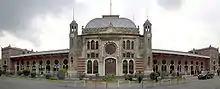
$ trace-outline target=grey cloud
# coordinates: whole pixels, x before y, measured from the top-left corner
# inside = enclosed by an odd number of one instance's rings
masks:
[[[40,44],[37,42],[41,42],[38,39],[40,33],[38,29],[33,28],[30,26],[32,21],[35,16],[40,16],[40,15],[44,16],[46,14],[59,15],[60,12],[65,8],[70,10],[72,8],[74,0],[32,0],[0,0],[0,36],[4,36],[2,34],[3,31],[6,31],[19,38],[27,40],[35,44]]]
[[[169,10],[175,10],[180,9],[183,3],[183,1],[181,0],[157,0],[158,5],[163,8]]]

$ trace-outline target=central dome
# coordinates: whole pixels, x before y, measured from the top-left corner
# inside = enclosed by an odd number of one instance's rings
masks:
[[[119,18],[119,15],[103,15],[103,17],[101,18],[96,18],[92,20],[89,22],[88,23],[85,28],[98,28],[111,27],[109,26],[113,27],[128,28],[136,28],[136,26],[133,21],[129,20],[131,19],[123,18]]]

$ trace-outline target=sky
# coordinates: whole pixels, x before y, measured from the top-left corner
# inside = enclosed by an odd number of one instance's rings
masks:
[[[37,51],[49,50],[64,49],[69,48],[69,24],[74,18],[79,25],[79,34],[81,34],[81,27],[86,25],[88,22],[94,18],[99,18],[103,15],[110,15],[110,0],[0,0],[0,46],[5,47],[9,45],[16,47]],[[112,14],[122,17],[128,18],[134,21],[137,26],[140,26],[140,31],[143,35],[143,25],[147,18],[150,20],[153,25],[152,28],[152,42],[153,49],[161,49],[183,51],[188,51],[194,48],[198,49],[200,48],[209,47],[210,44],[214,47],[219,47],[220,43],[220,35],[218,35],[220,32],[220,17],[220,10],[217,9],[220,7],[220,0],[112,0]],[[73,13],[73,6],[74,8],[74,16]]]

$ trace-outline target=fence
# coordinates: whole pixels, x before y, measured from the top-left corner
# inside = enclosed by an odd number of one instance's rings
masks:
[[[120,80],[116,82],[105,82],[89,81],[84,80],[80,81],[67,82],[63,82],[63,83],[65,86],[66,87],[72,87],[74,89],[81,89],[85,88],[94,89],[142,89],[158,86],[164,86],[175,85],[179,84],[186,83],[186,79],[178,80],[180,79],[163,79],[165,80],[161,80],[157,82],[153,81],[143,81],[140,83],[139,83],[135,81],[125,81],[121,80],[120,82]]]

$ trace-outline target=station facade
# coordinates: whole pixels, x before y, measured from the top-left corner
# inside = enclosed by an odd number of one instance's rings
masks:
[[[98,73],[100,76],[111,75],[122,76],[125,74],[134,74],[137,72],[142,72],[148,74],[154,71],[165,71],[169,73],[174,72],[178,72],[182,74],[198,74],[199,71],[206,70],[211,70],[216,71],[219,66],[219,53],[218,48],[210,47],[205,48],[201,49],[194,49],[188,52],[184,52],[168,50],[156,49],[152,49],[152,26],[151,22],[147,19],[143,24],[143,36],[139,33],[141,29],[131,20],[127,18],[120,17],[119,15],[104,15],[100,18],[95,18],[88,22],[86,26],[81,28],[83,34],[79,35],[78,32],[78,26],[77,21],[73,20],[70,25],[69,42],[69,49],[65,49],[55,50],[36,52],[28,50],[13,47],[9,46],[2,49],[2,70],[16,72],[24,70],[28,70],[33,71],[39,74],[50,73],[56,74],[59,69],[66,69],[68,73],[73,75],[77,73],[85,73],[88,75],[94,75]]]

